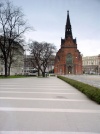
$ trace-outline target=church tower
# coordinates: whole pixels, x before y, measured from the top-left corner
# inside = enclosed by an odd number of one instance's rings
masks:
[[[67,19],[65,27],[65,37],[63,40],[61,37],[61,47],[57,53],[55,58],[54,73],[57,74],[61,75],[70,74],[82,74],[82,57],[78,49],[77,48],[77,44],[76,39],[73,39],[72,30],[71,24],[70,22],[69,11],[67,11]]]
[[[69,37],[73,38],[72,35],[72,30],[70,22],[69,13],[69,11],[67,11],[67,19],[65,29],[65,39],[67,39]]]

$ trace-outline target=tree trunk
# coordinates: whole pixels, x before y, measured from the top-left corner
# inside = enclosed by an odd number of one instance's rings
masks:
[[[7,70],[8,72],[7,65],[7,59],[5,59],[5,77],[7,77]]]
[[[45,77],[45,72],[42,72],[42,76]]]
[[[11,65],[9,65],[8,70],[8,76],[10,76],[10,71]]]
[[[38,76],[40,76],[40,70],[38,68]]]

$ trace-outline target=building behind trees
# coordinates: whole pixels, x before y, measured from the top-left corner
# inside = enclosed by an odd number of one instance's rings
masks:
[[[12,52],[12,58],[11,56],[12,60],[11,58],[12,62],[10,69],[10,74],[11,75],[22,75],[23,74],[24,64],[24,50],[22,46],[20,44],[16,43],[16,46],[15,44]],[[2,58],[2,53],[0,50],[0,57],[1,55],[0,60],[0,75],[4,75],[5,73],[4,60]],[[9,62],[9,57],[8,59],[8,64]],[[7,73],[8,75],[9,72],[7,72]],[[9,71],[9,69],[7,69],[8,71]]]
[[[24,19],[24,15],[21,9],[21,8],[18,7],[13,5],[13,3],[9,1],[0,1],[0,56],[1,64],[3,65],[5,70],[2,69],[2,67],[1,67],[1,71],[3,70],[4,75],[5,77],[9,76],[13,71],[16,75],[16,71],[15,70],[14,72],[12,67],[14,66],[14,69],[20,67],[18,68],[22,67],[21,62],[22,64],[21,60],[22,60],[20,56],[22,52],[20,50],[24,51],[23,50],[24,38],[24,36],[23,36],[26,31],[30,29],[31,28],[27,25],[27,21]],[[18,69],[19,73],[22,73],[19,70],[21,69]],[[22,48],[21,46],[22,44]]]
[[[33,63],[33,56],[31,55],[24,55],[24,67],[23,74],[26,75],[38,75],[37,71],[37,67],[36,69]],[[47,65],[46,72],[47,73],[54,73],[54,63],[55,57],[56,56],[52,55],[49,60]],[[41,73],[41,72],[40,71],[40,73]]]

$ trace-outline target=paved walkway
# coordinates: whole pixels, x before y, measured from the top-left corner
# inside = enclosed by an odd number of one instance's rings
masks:
[[[95,87],[96,87],[100,88],[100,75],[63,75],[66,77],[76,80],[86,83]]]
[[[77,90],[61,80],[55,77],[51,77],[49,78],[32,78],[4,79],[0,79],[0,134],[96,134],[100,134],[100,105],[99,105],[92,101],[87,98],[87,97]]]

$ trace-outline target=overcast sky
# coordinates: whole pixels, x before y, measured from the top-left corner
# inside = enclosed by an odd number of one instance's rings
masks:
[[[65,27],[67,16],[67,10],[69,10],[70,20],[71,21],[73,37],[75,38],[76,37],[77,38],[77,42],[78,48],[81,53],[84,56],[89,56],[96,55],[100,54],[100,0],[12,0],[12,1],[14,5],[22,8],[23,12],[26,16],[25,16],[31,26],[34,27],[35,31],[28,32],[26,35],[26,41],[28,41],[30,39],[35,40],[40,42],[44,41],[55,44],[57,48],[57,51],[60,47],[61,43],[61,38],[64,38],[65,34]]]

